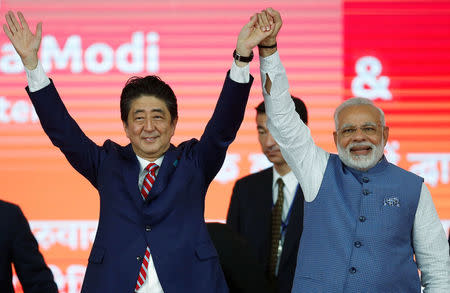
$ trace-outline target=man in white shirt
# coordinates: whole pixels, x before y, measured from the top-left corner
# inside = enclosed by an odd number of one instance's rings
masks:
[[[280,60],[276,47],[260,50],[261,76],[268,120],[267,124],[271,133],[280,146],[283,156],[301,184],[305,199],[304,224],[293,288],[292,292],[420,292],[422,284],[425,292],[450,292],[450,259],[448,253],[448,244],[429,192],[420,177],[388,163],[383,155],[383,150],[388,138],[389,130],[385,123],[383,112],[369,100],[357,98],[348,100],[336,109],[334,140],[338,149],[338,155],[331,154],[316,146],[307,127],[296,114],[289,93],[289,86],[285,70]],[[269,8],[258,15],[260,28],[273,29],[273,33],[261,43],[269,45],[275,43],[277,35],[282,23],[279,12]],[[418,268],[422,273],[419,281]]]
[[[252,49],[270,33],[254,27],[256,15],[243,27],[238,37],[233,64],[227,76],[213,115],[200,139],[191,139],[176,147],[170,143],[178,119],[176,98],[170,86],[155,76],[129,79],[122,92],[120,105],[123,128],[131,143],[124,147],[108,140],[101,146],[97,145],[84,134],[65,107],[53,83],[46,75],[38,59],[38,53],[42,32],[42,23],[37,24],[36,34],[31,33],[26,20],[19,11],[18,18],[11,11],[6,14],[6,23],[2,26],[25,66],[28,82],[27,90],[44,130],[54,145],[60,149],[74,168],[91,182],[100,194],[100,215],[98,228],[82,288],[82,292],[200,292],[229,292],[216,253],[204,221],[204,200],[207,188],[219,170],[224,160],[227,148],[231,144],[242,121],[252,80],[248,64],[252,58]]]

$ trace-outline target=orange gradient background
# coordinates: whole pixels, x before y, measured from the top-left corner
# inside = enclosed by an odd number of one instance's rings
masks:
[[[54,37],[62,51],[68,39],[77,36],[81,39],[82,72],[71,72],[71,60],[61,68],[52,67],[48,74],[54,81],[68,109],[85,133],[99,145],[109,138],[123,145],[128,144],[120,119],[119,98],[122,87],[128,78],[134,75],[156,74],[171,85],[178,98],[179,120],[172,143],[176,144],[193,137],[199,138],[213,110],[226,73],[232,62],[232,55],[239,31],[253,13],[271,5],[280,11],[284,22],[278,41],[278,48],[289,77],[292,94],[303,99],[308,108],[310,129],[317,144],[329,152],[336,152],[331,133],[334,129],[333,110],[345,99],[354,95],[351,84],[356,75],[355,64],[363,56],[375,56],[383,66],[381,75],[389,77],[390,100],[375,99],[375,103],[384,109],[394,151],[387,157],[397,158],[397,165],[409,170],[416,162],[410,159],[411,154],[439,154],[450,157],[450,7],[449,1],[359,1],[355,0],[237,1],[138,1],[98,0],[94,1],[0,0],[0,13],[21,10],[34,28],[38,21],[43,21],[43,37]],[[59,150],[52,145],[35,118],[24,88],[26,84],[25,72],[6,73],[11,56],[6,35],[2,32],[0,37],[0,180],[2,188],[0,198],[20,205],[36,233],[36,223],[94,221],[98,220],[99,204],[97,192],[83,177],[74,171]],[[267,161],[253,162],[250,158],[261,153],[257,138],[254,107],[262,100],[258,61],[256,57],[250,66],[254,81],[244,121],[235,141],[229,148],[226,164],[207,192],[205,219],[212,221],[224,221],[235,180],[267,165]],[[84,55],[93,44],[106,44],[115,53],[121,45],[132,42],[133,33],[141,33],[145,36],[152,32],[160,36],[156,42],[144,41],[144,64],[156,61],[159,69],[152,71],[122,72],[116,63],[105,73],[93,73],[87,67]],[[65,277],[55,276],[61,292],[78,292],[83,274],[73,274],[68,278],[70,266],[86,267],[90,247],[72,249],[58,242],[47,249],[41,249],[48,264],[58,268]],[[449,163],[439,161],[434,171],[438,178],[434,185],[428,184],[439,215],[446,227],[450,225],[450,204],[448,174]],[[146,49],[152,45],[158,52],[150,62]],[[12,113],[20,108],[22,112]]]

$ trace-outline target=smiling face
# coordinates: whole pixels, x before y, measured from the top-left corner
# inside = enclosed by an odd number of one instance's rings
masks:
[[[154,96],[143,95],[138,98],[134,99],[131,105],[128,115],[127,121],[123,123],[124,129],[132,145],[134,152],[139,156],[150,161],[154,161],[160,157],[166,152],[170,145],[170,140],[174,133],[177,121],[177,119],[172,120],[167,107],[164,101],[159,99]]]
[[[381,125],[381,115],[376,107],[369,105],[353,105],[345,108],[339,113],[338,120],[338,125],[339,129],[333,133],[335,143],[337,147],[339,156],[343,163],[348,166],[359,170],[366,171],[376,165],[383,155],[384,148],[388,139],[389,129]]]
[[[258,133],[258,139],[262,149],[263,153],[266,155],[267,159],[275,165],[281,166],[282,165],[287,165],[281,153],[280,149],[278,145],[271,135],[266,125],[267,115],[263,113],[258,113],[256,117],[256,121]]]

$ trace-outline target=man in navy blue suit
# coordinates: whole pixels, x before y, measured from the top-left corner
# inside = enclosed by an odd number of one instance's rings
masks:
[[[23,289],[24,293],[58,293],[58,288],[54,281],[52,273],[46,264],[42,255],[39,251],[38,244],[31,231],[27,220],[21,210],[17,205],[0,200],[0,292],[5,293],[14,293],[12,281],[12,269],[11,265],[13,264]]]
[[[107,139],[101,147],[87,137],[68,113],[52,81],[48,79],[37,57],[42,31],[41,23],[37,24],[36,35],[31,32],[23,15],[19,11],[18,18],[11,11],[6,14],[6,23],[3,27],[25,66],[28,80],[27,90],[44,130],[54,145],[60,149],[74,168],[91,182],[100,194],[100,215],[97,233],[89,258],[89,262],[81,292],[228,292],[216,251],[209,236],[204,220],[204,201],[207,188],[221,167],[228,147],[232,142],[242,121],[252,81],[248,64],[252,58],[252,49],[271,32],[255,26],[257,19],[256,15],[244,26],[239,34],[232,67],[227,75],[213,115],[200,139],[192,139],[175,146],[170,143],[177,123],[177,109],[175,95],[168,85],[155,76],[130,79],[121,94],[121,116],[125,132],[131,143],[124,147]]]

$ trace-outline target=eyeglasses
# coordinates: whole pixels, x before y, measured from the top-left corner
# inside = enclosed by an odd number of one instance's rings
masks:
[[[357,133],[357,130],[360,129],[362,133],[368,136],[372,136],[378,133],[379,127],[378,127],[374,125],[365,125],[358,127],[354,126],[350,126],[342,128],[343,129],[338,130],[338,133],[344,137],[350,137]]]

